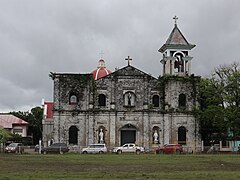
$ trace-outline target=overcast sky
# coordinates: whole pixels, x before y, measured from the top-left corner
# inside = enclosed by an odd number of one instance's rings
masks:
[[[174,25],[173,16],[178,16],[178,27],[189,42],[196,45],[191,54],[194,57],[192,61],[192,72],[197,75],[205,76],[210,74],[213,69],[221,64],[230,64],[234,62],[240,62],[240,14],[240,0],[200,0],[196,1],[190,0],[78,0],[0,0],[0,112],[19,111],[26,111],[41,104],[41,98],[52,102],[53,88],[53,82],[48,76],[50,72],[66,72],[87,73],[96,68],[102,51],[108,69],[113,71],[117,67],[121,68],[128,64],[124,59],[129,55],[133,58],[132,65],[156,77],[162,74],[161,55],[158,50],[166,41]]]

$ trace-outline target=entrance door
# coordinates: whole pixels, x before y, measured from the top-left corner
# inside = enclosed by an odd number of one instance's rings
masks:
[[[135,143],[136,139],[136,130],[121,130],[121,145],[128,143]]]

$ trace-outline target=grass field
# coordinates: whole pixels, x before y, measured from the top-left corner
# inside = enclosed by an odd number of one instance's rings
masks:
[[[139,155],[131,154],[126,154],[118,155],[114,154],[92,155],[73,154],[55,155],[30,155],[26,154],[22,155],[14,154],[0,154],[0,179],[57,179],[240,179],[240,154],[232,155],[165,155],[143,154]]]

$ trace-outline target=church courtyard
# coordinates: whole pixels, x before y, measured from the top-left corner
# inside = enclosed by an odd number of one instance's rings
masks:
[[[204,155],[166,155],[144,154],[139,155],[131,154],[118,155],[114,154],[92,155],[72,154],[59,155],[34,155],[26,154],[22,155],[8,154],[1,154],[0,159],[0,179],[230,179],[240,179],[240,154],[230,154],[222,155],[224,154]]]

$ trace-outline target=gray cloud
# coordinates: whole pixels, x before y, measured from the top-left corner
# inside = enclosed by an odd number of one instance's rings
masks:
[[[18,110],[27,110],[36,105],[40,105],[41,97],[52,101],[52,82],[48,76],[49,72],[72,72],[83,73],[90,72],[96,68],[100,52],[103,51],[107,67],[112,71],[117,67],[122,67],[126,65],[125,57],[129,55],[133,58],[132,64],[138,68],[156,77],[162,73],[162,67],[159,61],[162,57],[158,50],[168,37],[173,27],[172,17],[176,14],[179,18],[178,26],[189,42],[198,45],[192,52],[193,60],[193,72],[198,75],[206,76],[217,66],[221,64],[228,64],[239,60],[238,50],[240,49],[240,26],[239,22],[240,13],[239,9],[240,4],[239,0],[206,0],[198,1],[186,0],[182,1],[176,0],[165,1],[153,0],[120,0],[73,0],[69,1],[57,0],[20,0],[2,0],[0,4],[0,82],[1,86],[0,95],[0,112]]]

